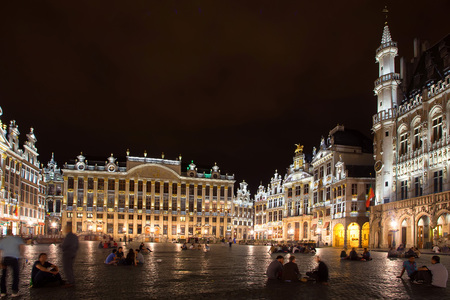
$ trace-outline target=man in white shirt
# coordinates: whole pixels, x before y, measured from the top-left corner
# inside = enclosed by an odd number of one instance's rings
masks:
[[[431,273],[431,285],[437,287],[441,287],[445,288],[447,283],[448,277],[448,272],[444,265],[443,266],[440,262],[440,257],[438,256],[433,256],[431,259],[431,265],[427,267],[423,267],[418,269],[419,273],[426,275],[426,273]],[[429,281],[429,279],[424,276],[425,281]],[[419,277],[421,276],[418,273]]]

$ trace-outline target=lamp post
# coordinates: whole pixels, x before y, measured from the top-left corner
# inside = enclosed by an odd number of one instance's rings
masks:
[[[293,240],[294,231],[292,228],[288,230],[289,238],[292,242]]]
[[[321,237],[321,228],[317,228],[316,232],[318,236],[317,248],[318,247],[320,247]]]
[[[396,233],[398,230],[397,226],[397,222],[394,220],[392,220],[390,225],[391,225],[392,230],[391,228],[391,230],[393,238],[392,247],[396,248],[396,244],[395,239]]]
[[[55,223],[57,222],[52,222],[51,225],[53,235],[57,234],[55,233],[57,224]]]

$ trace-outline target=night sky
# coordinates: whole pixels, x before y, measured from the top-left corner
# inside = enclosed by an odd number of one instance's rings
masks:
[[[254,193],[260,180],[266,185],[277,168],[282,175],[291,162],[296,143],[304,144],[306,154],[338,123],[370,135],[371,119],[376,110],[373,83],[379,74],[374,57],[376,48],[380,45],[384,19],[381,10],[386,2],[390,9],[389,21],[392,37],[398,43],[400,56],[412,57],[414,36],[429,40],[432,45],[449,33],[448,21],[450,2],[443,0],[418,1],[243,1],[238,0],[168,1],[72,1],[28,1],[2,1],[0,5],[0,104],[3,109],[2,122],[17,120],[23,141],[31,126],[35,128],[41,162],[46,164],[53,151],[60,165],[75,158],[80,152],[103,161],[112,153],[123,158],[128,147],[132,155],[141,156],[146,149],[151,157],[160,157],[162,151],[173,160],[181,153],[186,164],[192,159],[200,167],[210,168],[216,161],[223,173],[234,173],[238,181],[245,179]]]

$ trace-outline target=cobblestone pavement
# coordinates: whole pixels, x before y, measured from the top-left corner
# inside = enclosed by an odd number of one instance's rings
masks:
[[[384,252],[372,252],[373,261],[367,262],[340,261],[338,257],[340,249],[325,248],[317,250],[329,267],[330,273],[330,286],[325,286],[313,283],[282,283],[268,284],[265,274],[266,267],[274,259],[267,252],[269,247],[235,245],[231,248],[220,245],[212,245],[212,250],[208,253],[196,250],[180,251],[180,244],[149,244],[155,251],[149,255],[145,255],[146,260],[144,265],[136,267],[128,266],[107,266],[102,263],[111,250],[97,249],[97,242],[81,242],[81,247],[76,260],[75,272],[77,283],[74,288],[66,289],[58,287],[54,288],[30,289],[28,285],[30,279],[31,265],[40,252],[48,252],[50,262],[61,266],[60,250],[54,245],[35,245],[26,247],[26,256],[31,262],[22,269],[20,291],[21,299],[155,299],[322,299],[450,299],[450,288],[444,289],[411,284],[404,274],[404,280],[395,278],[400,273],[403,259],[387,259]],[[304,254],[296,254],[297,260],[302,275],[315,266],[312,255]],[[419,267],[430,263],[431,255],[423,255],[417,260]],[[441,256],[443,264],[450,270],[450,256]]]

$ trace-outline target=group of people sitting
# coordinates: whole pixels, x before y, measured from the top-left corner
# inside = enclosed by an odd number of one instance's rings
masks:
[[[316,253],[316,249],[314,245],[312,244],[300,244],[290,245],[282,244],[284,245],[279,244],[277,245],[272,245],[269,250],[270,254],[277,253],[310,253],[314,254]]]
[[[401,273],[397,278],[401,278],[406,270],[407,273],[412,283],[421,284],[431,284],[432,286],[445,288],[447,283],[448,277],[448,272],[445,266],[440,263],[440,256],[433,256],[431,259],[431,265],[425,266],[418,268],[415,260],[415,256],[410,256],[407,261],[404,261],[403,266]]]
[[[300,280],[304,281],[313,280],[323,284],[328,284],[328,268],[324,262],[322,262],[319,256],[316,256],[316,261],[318,264],[316,268],[310,272],[305,273],[309,278],[302,279],[296,260],[295,256],[290,255],[288,263],[284,264],[284,257],[280,255],[272,262],[271,262],[267,269],[266,274],[269,280],[281,280],[285,282],[297,282]]]
[[[390,248],[388,252],[388,258],[400,258],[405,257],[407,258],[412,257],[419,258],[421,253],[417,247],[413,247],[409,248],[406,252],[406,250],[403,244],[400,244],[398,248],[396,249],[393,247]]]
[[[204,252],[208,252],[210,251],[210,247],[208,243],[204,244],[204,247],[199,243],[196,248],[195,243],[191,243],[188,247],[187,243],[183,243],[183,245],[181,247],[182,250],[203,250]]]
[[[108,241],[104,240],[106,241],[100,241],[99,246],[98,244],[98,248],[108,249],[109,248],[117,248],[118,244],[114,241]]]
[[[341,252],[340,256],[341,260],[345,260],[364,261],[368,261],[372,260],[370,253],[367,248],[364,248],[364,250],[362,254],[360,255],[356,252],[356,248],[353,247],[348,256],[345,247]]]
[[[109,254],[105,261],[105,264],[110,265],[133,265],[135,266],[139,264],[143,264],[144,262],[144,258],[140,250],[138,249],[133,250],[131,247],[125,257],[122,246],[117,249],[113,249],[111,254]]]

